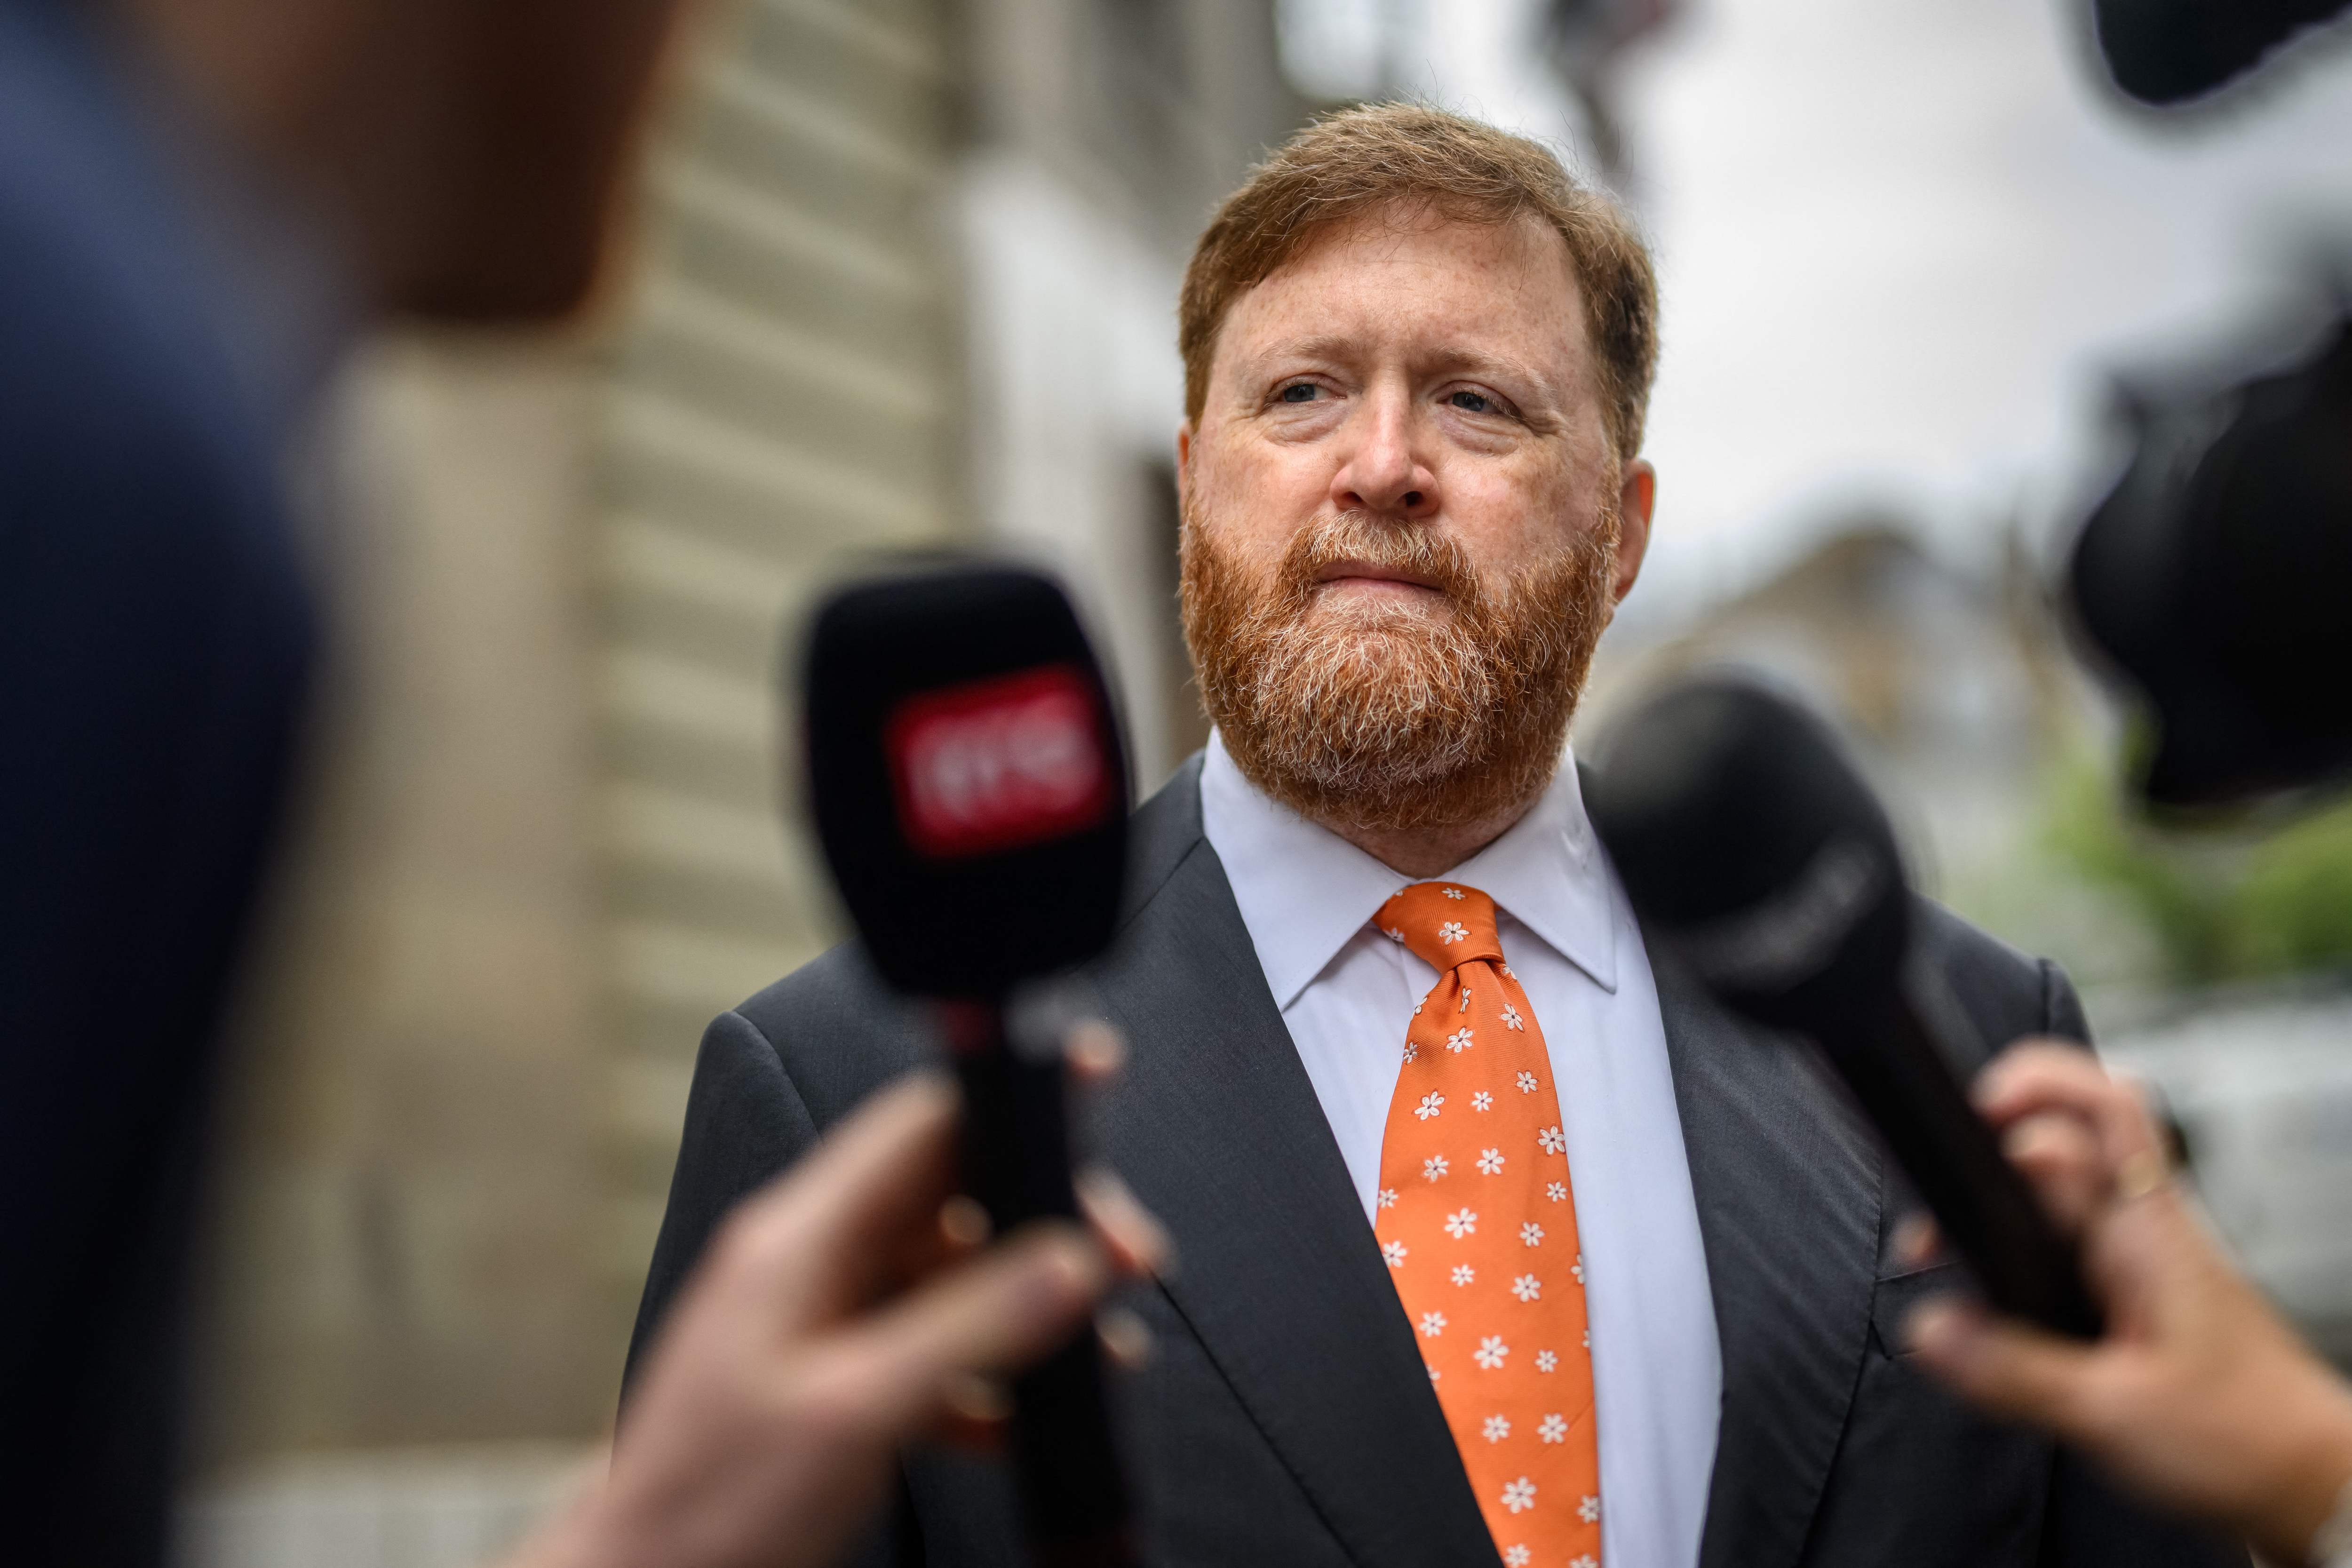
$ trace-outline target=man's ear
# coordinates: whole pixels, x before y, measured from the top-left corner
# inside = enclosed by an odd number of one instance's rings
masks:
[[[1180,506],[1187,491],[1189,484],[1189,464],[1194,436],[1192,422],[1189,418],[1180,425],[1175,436],[1176,461],[1175,478]]]
[[[1638,578],[1649,542],[1656,488],[1655,469],[1646,460],[1637,458],[1624,466],[1619,500],[1620,536],[1616,556],[1612,604],[1622,602]]]

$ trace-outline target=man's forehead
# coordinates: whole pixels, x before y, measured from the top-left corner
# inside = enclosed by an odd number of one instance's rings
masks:
[[[1524,350],[1550,350],[1581,362],[1584,345],[1582,299],[1565,242],[1551,226],[1530,214],[1496,223],[1452,217],[1428,210],[1391,207],[1334,222],[1235,302],[1225,326],[1244,325],[1243,337],[1313,338],[1327,348],[1354,327],[1435,332],[1470,347],[1480,338],[1517,339]]]

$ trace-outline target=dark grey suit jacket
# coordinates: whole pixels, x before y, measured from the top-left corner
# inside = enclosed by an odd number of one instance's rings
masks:
[[[1154,1361],[1125,1383],[1122,1415],[1153,1562],[1325,1568],[1498,1562],[1348,1173],[1264,978],[1221,865],[1201,829],[1197,759],[1140,809],[1121,939],[1089,975],[1104,1011],[1129,1037],[1130,1065],[1098,1109],[1096,1144],[1174,1234],[1181,1270],[1132,1298],[1159,1339]],[[1895,1350],[1906,1310],[1947,1279],[1943,1269],[1907,1272],[1892,1258],[1891,1230],[1903,1203],[1869,1134],[1804,1051],[1731,1018],[1662,963],[1657,981],[1722,1343],[1723,1411],[1701,1562],[1705,1568],[2025,1563],[2204,1564],[2231,1558],[2123,1504],[2043,1439],[1975,1418],[1907,1368]],[[822,958],[712,1023],[701,1047],[677,1173],[632,1348],[633,1364],[718,1221],[738,1199],[804,1152],[827,1126],[930,1050],[905,1008],[884,994],[853,946]],[[929,1452],[908,1455],[901,1505],[872,1559],[964,1565],[1019,1563],[1015,1507],[1003,1473],[987,1462]],[[2085,1029],[2064,976],[1923,904],[1927,955],[1988,1041]]]

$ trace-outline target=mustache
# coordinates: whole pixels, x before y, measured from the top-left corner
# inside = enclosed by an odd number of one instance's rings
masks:
[[[1417,525],[1395,523],[1361,511],[1344,511],[1322,515],[1294,538],[1276,571],[1277,584],[1287,610],[1299,611],[1310,600],[1325,571],[1342,563],[1360,563],[1424,582],[1456,605],[1477,605],[1486,596],[1478,572],[1464,546],[1456,539]]]

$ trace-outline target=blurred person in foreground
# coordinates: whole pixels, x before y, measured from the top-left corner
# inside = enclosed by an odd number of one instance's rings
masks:
[[[1141,1526],[1152,1557],[1229,1564],[1542,1563],[1549,1568],[2222,1562],[2200,1539],[2119,1500],[2046,1440],[1976,1417],[1895,1359],[1895,1324],[1941,1279],[1895,1260],[1896,1189],[1869,1133],[1820,1078],[1649,955],[1586,817],[1565,737],[1596,642],[1640,572],[1655,484],[1640,446],[1657,333],[1650,259],[1624,216],[1538,144],[1435,110],[1390,104],[1336,114],[1298,133],[1225,202],[1195,247],[1178,310],[1188,401],[1179,435],[1183,626],[1216,736],[1139,810],[1121,943],[1081,979],[1129,1042],[1129,1068],[1102,1100],[1101,1150],[1172,1232],[1182,1272],[1129,1296],[1161,1348],[1124,1389]],[[931,1048],[847,945],[717,1018],[706,1035],[638,1332],[646,1341],[729,1208]],[[906,1460],[908,1502],[865,1561],[1006,1562],[1018,1517],[1006,1476],[965,1458],[917,1451]],[[2082,1029],[2063,975],[1923,906],[1924,951],[1986,1038]]]
[[[628,148],[671,21],[672,0],[0,0],[0,1399],[15,1437],[0,1479],[0,1557],[13,1563],[154,1564],[167,1554],[189,1240],[226,987],[282,805],[312,651],[314,612],[278,478],[315,394],[351,335],[378,319],[520,324],[563,316],[591,288]],[[881,1493],[895,1442],[936,1416],[957,1377],[999,1373],[1046,1349],[1082,1319],[1109,1267],[1101,1243],[1067,1229],[962,1259],[938,1237],[954,1111],[944,1090],[921,1085],[876,1107],[793,1182],[745,1211],[660,1349],[609,1480],[529,1550],[531,1563],[815,1563]]]

